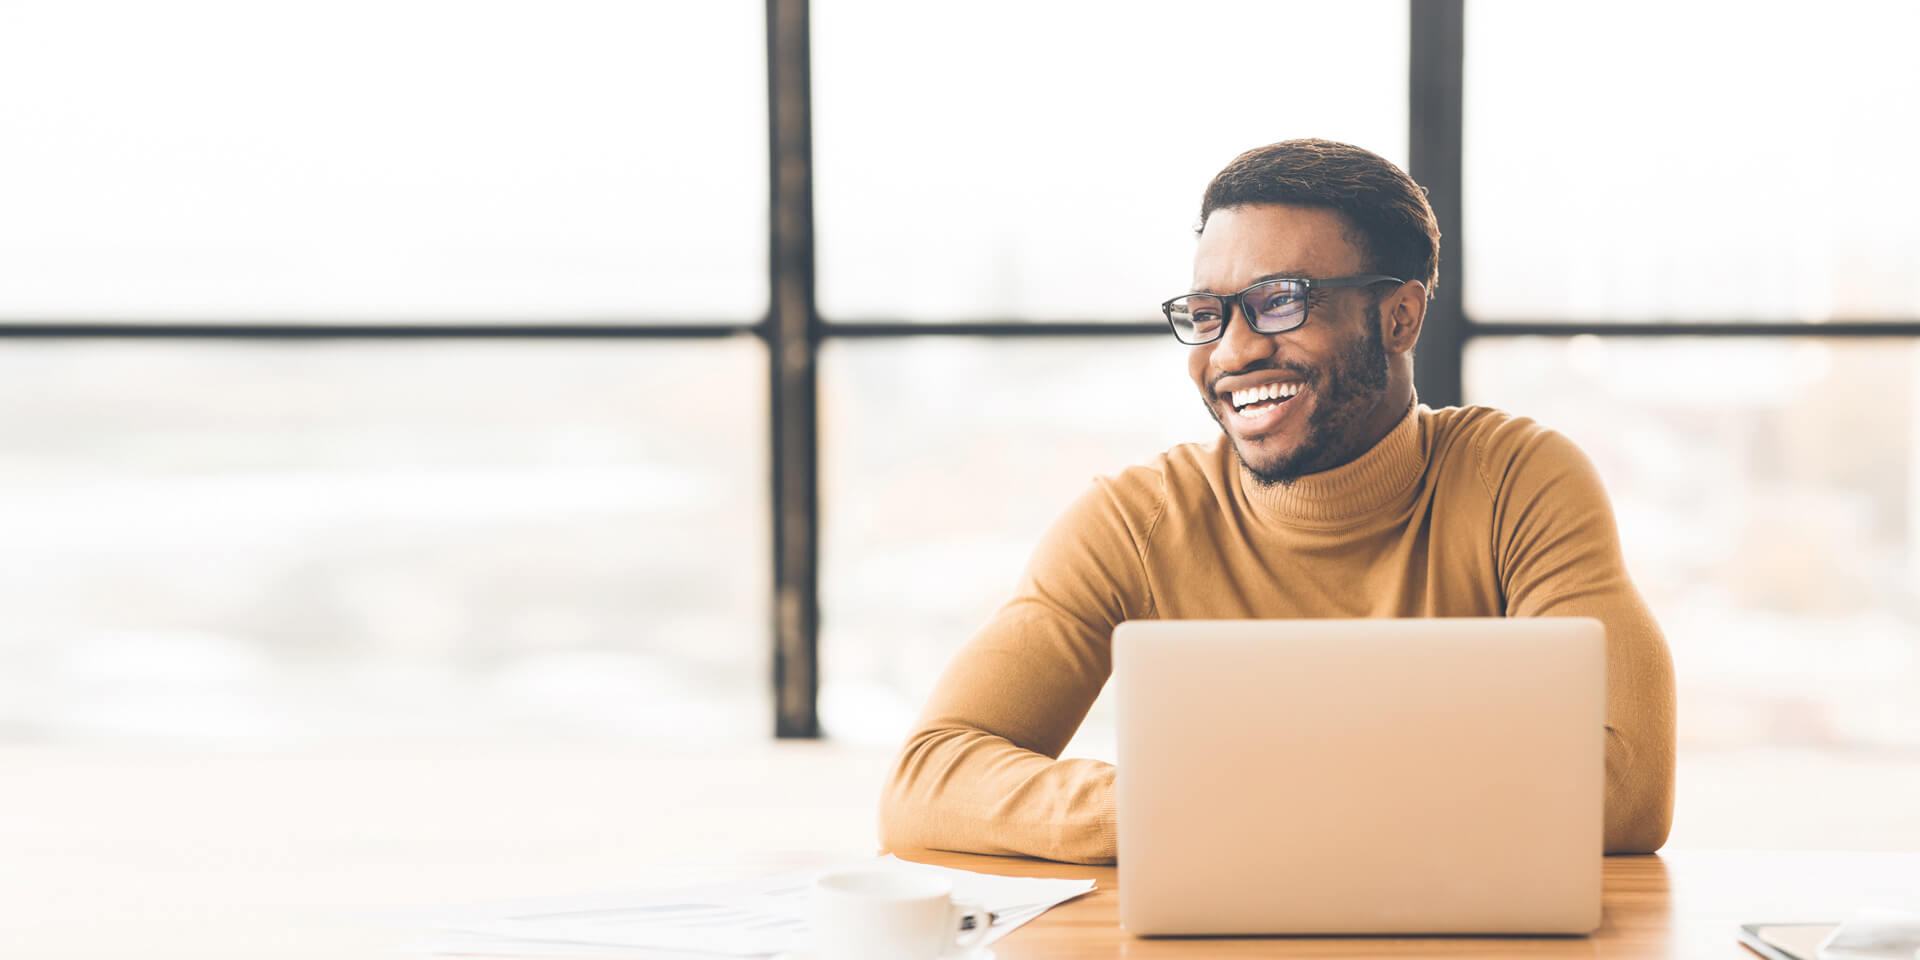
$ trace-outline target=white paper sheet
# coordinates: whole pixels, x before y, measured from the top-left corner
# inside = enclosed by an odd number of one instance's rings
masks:
[[[520,901],[426,911],[388,918],[406,925],[441,932],[427,949],[444,955],[582,958],[586,960],[719,960],[724,957],[766,957],[798,949],[805,944],[808,891],[813,878],[828,868],[874,867],[937,875],[951,882],[955,900],[982,905],[996,915],[986,942],[992,943],[1056,905],[1094,890],[1093,880],[1007,877],[907,862],[890,856],[819,869],[794,871],[725,883],[704,884],[630,893]]]
[[[1920,909],[1898,909],[1882,907],[1867,907],[1859,910],[1835,929],[1819,946],[1819,960],[1920,960]]]

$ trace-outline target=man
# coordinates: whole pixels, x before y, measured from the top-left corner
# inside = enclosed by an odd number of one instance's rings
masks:
[[[891,771],[881,805],[882,843],[1092,863],[1115,860],[1114,766],[1089,759],[1057,760],[1110,674],[1110,631],[1123,620],[1342,617],[1591,616],[1606,625],[1608,652],[1605,845],[1607,852],[1652,852],[1664,842],[1671,820],[1674,755],[1674,676],[1665,640],[1625,571],[1609,501],[1590,462],[1569,440],[1532,422],[1482,407],[1431,409],[1415,402],[1412,356],[1436,274],[1439,232],[1423,191],[1393,164],[1356,146],[1300,139],[1248,151],[1215,176],[1204,194],[1192,292],[1163,305],[1177,339],[1189,346],[1188,371],[1224,436],[1210,444],[1178,446],[1150,463],[1095,482],[1043,538],[1014,597],[952,661]],[[1284,761],[1251,755],[1247,765]]]

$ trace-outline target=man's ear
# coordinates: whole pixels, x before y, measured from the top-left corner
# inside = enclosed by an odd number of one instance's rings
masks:
[[[1407,281],[1380,302],[1381,331],[1383,346],[1391,353],[1408,353],[1413,349],[1420,335],[1427,305],[1426,287],[1421,281]]]

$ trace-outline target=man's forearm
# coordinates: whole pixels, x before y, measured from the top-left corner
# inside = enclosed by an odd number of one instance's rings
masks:
[[[881,803],[881,842],[889,848],[917,847],[1000,855],[1021,855],[1077,863],[1113,863],[1117,847],[1112,765],[1089,759],[1055,760],[983,731],[961,727],[938,727],[921,730],[908,740],[890,772]]]

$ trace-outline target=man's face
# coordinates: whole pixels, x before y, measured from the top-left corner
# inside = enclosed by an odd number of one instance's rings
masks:
[[[1263,484],[1281,484],[1349,462],[1374,444],[1403,410],[1388,411],[1388,363],[1377,306],[1370,308],[1375,291],[1351,288],[1315,292],[1304,325],[1282,333],[1263,336],[1250,328],[1236,303],[1222,339],[1190,349],[1189,371],[1210,413],[1228,435],[1242,464]],[[1200,236],[1194,270],[1194,291],[1229,295],[1271,276],[1330,278],[1370,272],[1359,251],[1345,238],[1345,221],[1332,210],[1281,205],[1255,205],[1215,210]],[[1279,389],[1280,398],[1235,403],[1234,393],[1262,387]]]

